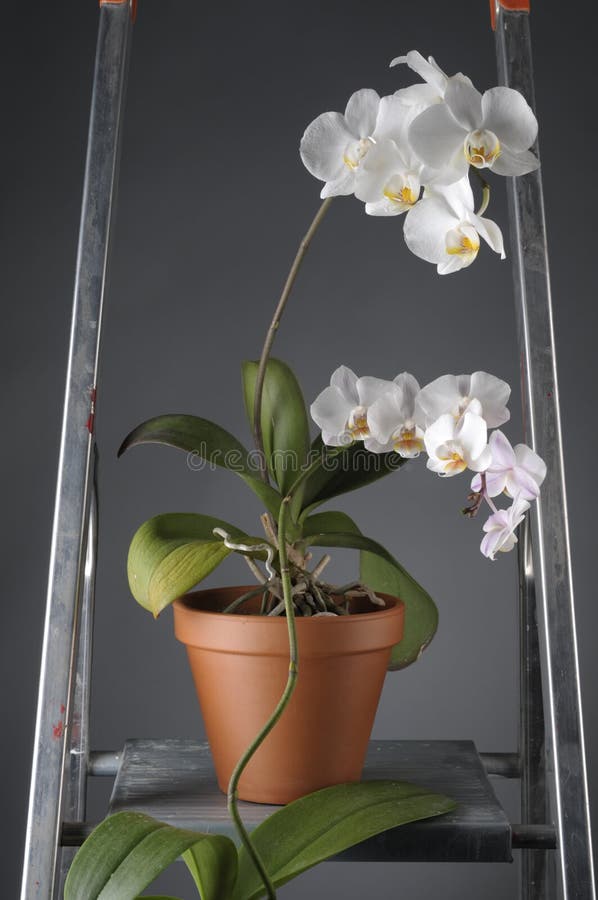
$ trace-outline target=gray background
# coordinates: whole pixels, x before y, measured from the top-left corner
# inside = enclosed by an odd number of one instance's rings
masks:
[[[184,456],[164,448],[140,448],[117,462],[115,451],[129,428],[155,413],[185,411],[213,418],[248,442],[239,389],[239,361],[256,354],[298,240],[317,207],[319,187],[298,161],[297,143],[307,123],[325,109],[343,109],[350,92],[369,85],[386,94],[409,82],[407,71],[387,70],[390,58],[413,47],[432,54],[449,73],[462,68],[482,90],[496,81],[493,42],[484,0],[409,4],[384,2],[216,4],[141,0],[130,75],[117,224],[105,326],[97,428],[101,454],[101,525],[93,699],[93,746],[117,749],[126,737],[202,734],[183,649],[174,642],[169,613],[155,623],[129,596],[125,574],[126,548],[135,527],[160,511],[204,511],[253,529],[259,506],[232,474],[188,471]],[[4,596],[2,656],[5,855],[2,895],[16,898],[21,866],[69,319],[97,17],[93,1],[12,5],[6,9],[0,85],[4,123],[0,276],[3,282],[2,379],[3,570]],[[333,206],[304,268],[275,350],[296,369],[310,400],[340,362],[389,379],[405,368],[426,382],[443,373],[487,369],[514,384],[510,437],[521,441],[510,268],[484,247],[474,267],[442,280],[402,244],[401,221],[368,219],[357,200],[339,199]],[[355,515],[364,531],[387,544],[437,600],[442,618],[438,636],[417,666],[388,677],[373,735],[380,738],[473,738],[481,750],[513,750],[517,742],[517,668],[514,554],[491,564],[479,555],[480,526],[459,517],[467,480],[440,482],[421,463],[337,505]],[[536,84],[550,241],[591,797],[598,798],[594,569],[594,474],[596,438],[594,359],[595,179],[592,165],[596,143],[590,3],[584,0],[563,17],[554,1],[534,8]],[[485,898],[515,898],[518,866],[368,866],[328,864],[282,890],[285,897],[323,897],[336,889],[346,897]],[[192,895],[181,867],[159,882],[163,890]],[[506,229],[504,185],[496,179],[491,214]],[[246,573],[232,562],[212,577],[212,583],[233,583]],[[341,579],[352,563],[348,554],[340,556],[335,571]],[[517,801],[512,790],[504,799],[516,819]],[[100,814],[100,787],[92,798],[92,813]]]

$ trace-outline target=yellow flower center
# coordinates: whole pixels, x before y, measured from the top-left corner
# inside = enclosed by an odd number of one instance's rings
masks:
[[[491,167],[495,160],[500,155],[501,149],[500,143],[496,135],[492,132],[488,130],[479,130],[470,133],[467,137],[464,143],[464,152],[468,162],[472,165],[477,168]]]
[[[462,472],[467,468],[467,464],[461,455],[457,452],[451,452],[446,456],[438,457],[445,463],[444,468],[446,474],[458,474]]]
[[[416,427],[402,427],[400,432],[393,440],[393,447],[395,451],[407,456],[413,456],[419,454],[424,448],[424,442],[422,438],[416,436]]]
[[[398,191],[393,191],[390,187],[386,187],[383,192],[386,198],[393,202],[411,206],[417,202],[417,197],[414,191],[408,186],[406,186]]]
[[[352,415],[348,424],[348,431],[355,440],[370,437],[370,432],[367,421],[367,415],[364,413],[354,416]]]
[[[446,249],[448,254],[453,255],[460,254],[477,254],[480,246],[479,241],[475,241],[471,236],[463,234],[457,243],[449,245]]]

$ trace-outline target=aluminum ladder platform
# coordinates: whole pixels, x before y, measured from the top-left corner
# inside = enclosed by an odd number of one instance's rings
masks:
[[[509,182],[509,213],[527,443],[546,460],[549,473],[530,522],[524,524],[519,546],[519,585],[521,657],[519,749],[511,754],[479,754],[471,741],[372,741],[366,766],[366,777],[404,777],[455,797],[460,803],[455,814],[397,829],[349,850],[342,858],[369,860],[510,860],[513,848],[522,852],[521,898],[531,900],[595,900],[595,894],[577,654],[557,378],[541,175],[539,171]],[[21,900],[50,900],[58,897],[74,851],[93,826],[84,820],[87,779],[99,775],[116,775],[109,811],[138,808],[174,824],[230,832],[224,801],[216,788],[207,745],[173,739],[127,742],[124,749],[108,753],[89,748],[89,698],[97,528],[94,421],[101,326],[127,70],[136,0],[100,0],[99,22],[55,508]],[[529,0],[491,0],[500,82],[517,89],[534,105]],[[489,774],[521,780],[522,823],[510,823],[492,791]],[[252,828],[271,810],[247,803],[242,810]]]

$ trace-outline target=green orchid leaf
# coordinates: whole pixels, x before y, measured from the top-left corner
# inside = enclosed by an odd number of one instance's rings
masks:
[[[425,590],[396,560],[388,560],[375,553],[361,551],[360,579],[375,591],[400,597],[405,605],[404,633],[401,642],[393,647],[389,667],[390,671],[405,668],[418,660],[435,635],[438,624],[438,610],[433,600]]]
[[[354,442],[342,452],[326,456],[326,449],[319,435],[313,443],[310,451],[311,455],[323,455],[323,465],[317,469],[307,478],[303,496],[303,516],[307,515],[314,509],[332,498],[360,488],[396,471],[402,467],[406,460],[394,452],[378,454],[366,450],[361,442]]]
[[[202,900],[230,900],[237,879],[238,861],[237,849],[232,841],[225,838],[218,842],[208,842],[204,841],[191,847],[183,853],[183,858],[193,878]]]
[[[157,516],[144,523],[135,534],[130,545],[127,566],[129,584],[132,594],[139,604],[157,616],[164,608],[204,579],[232,552],[214,532],[214,528],[221,528],[231,535],[233,541],[263,543],[258,539],[249,537],[239,529],[220,519],[193,513],[171,513]],[[256,552],[256,557],[264,557],[264,553]]]
[[[211,848],[211,853],[200,857],[204,868],[203,877],[208,881],[215,872],[224,871],[225,864],[232,860],[237,851],[233,842],[224,836],[211,835],[175,828],[157,821],[143,814],[134,812],[122,812],[109,817],[95,829],[79,850],[71,866],[65,883],[64,900],[132,900],[176,859],[190,849],[206,842]],[[224,885],[220,893],[214,892],[203,900],[227,897]],[[230,890],[227,881],[226,890]]]
[[[271,816],[253,831],[251,837],[275,886],[280,886],[317,864],[375,835],[394,827],[446,813],[454,809],[456,805],[451,799],[407,783],[388,781],[372,781],[335,786],[324,789],[293,802]],[[239,852],[239,874],[232,900],[254,900],[264,895],[263,886],[250,859],[243,848]]]
[[[313,532],[302,540],[306,545],[332,547],[347,547],[361,550],[360,559],[360,580],[375,591],[398,597],[405,603],[405,615],[404,634],[401,642],[393,646],[389,670],[399,670],[417,661],[436,633],[438,622],[438,610],[433,600],[425,590],[382,545],[362,535],[353,520],[343,512],[325,512],[307,517],[304,524],[304,532]],[[343,531],[334,533],[334,525],[342,526]]]
[[[307,460],[310,443],[309,427],[305,403],[298,381],[290,368],[280,360],[272,358],[267,364],[262,397],[262,414],[261,421],[263,442],[268,468],[283,495],[290,489]],[[258,363],[254,361],[247,361],[242,364],[243,389],[247,415],[252,429],[254,425],[254,402]]]
[[[239,475],[254,492],[274,516],[278,516],[281,497],[275,489],[262,481],[248,451],[234,436],[213,422],[199,417],[181,414],[156,417],[141,424],[127,436],[118,451],[118,457],[131,447],[146,443],[155,443],[164,444],[185,451],[188,455],[188,464],[194,471],[205,465],[222,467]]]

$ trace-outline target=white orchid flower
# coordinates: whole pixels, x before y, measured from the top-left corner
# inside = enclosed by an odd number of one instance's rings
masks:
[[[432,185],[421,201],[408,212],[404,225],[404,236],[408,247],[418,257],[436,264],[438,273],[442,275],[452,273],[470,265],[476,259],[480,246],[480,238],[484,239],[488,245],[504,259],[505,255],[502,232],[496,223],[475,213],[473,193],[467,177],[449,186]]]
[[[517,538],[514,533],[516,529],[523,520],[530,507],[530,503],[518,496],[514,501],[511,507],[505,510],[498,510],[489,517],[483,527],[485,534],[482,540],[480,548],[482,554],[494,561],[496,552],[509,552],[517,542]]]
[[[504,381],[488,373],[477,371],[470,375],[444,375],[422,388],[417,397],[415,414],[417,423],[423,427],[431,424],[442,415],[449,414],[457,421],[468,411],[483,417],[488,428],[496,428],[509,420],[510,414],[507,405],[511,391],[510,386]]]
[[[347,446],[356,440],[363,440],[366,448],[370,449],[370,442],[377,447],[377,442],[372,440],[368,420],[368,412],[371,406],[387,391],[393,386],[393,382],[368,376],[359,378],[352,370],[345,366],[341,366],[332,374],[330,385],[321,392],[310,407],[311,416],[321,430],[323,443],[330,446]]]
[[[432,182],[436,173],[424,165],[414,152],[408,140],[408,133],[411,123],[432,101],[411,94],[411,87],[390,96],[383,97],[380,102],[375,130],[373,136],[374,145],[363,160],[356,178],[355,196],[366,203],[366,214],[382,216],[397,215],[407,211],[418,201],[423,183]]]
[[[443,103],[431,106],[417,117],[410,128],[409,137],[414,150],[422,160],[435,169],[447,168],[452,174],[446,178],[456,181],[464,176],[470,164],[478,169],[490,168],[498,174],[514,176],[531,172],[539,166],[539,161],[529,150],[537,137],[538,125],[534,114],[519,91],[505,87],[495,87],[482,94],[461,74],[448,78]]]
[[[453,476],[459,474],[468,468],[477,472],[485,471],[491,461],[491,453],[487,443],[487,429],[485,419],[473,412],[468,411],[457,421],[453,415],[445,414],[427,428],[424,437],[425,446],[429,457],[426,467],[442,476]]]
[[[337,112],[326,112],[317,117],[307,128],[301,141],[300,150],[302,161],[310,173],[320,180],[326,182],[321,192],[321,197],[353,194],[356,174],[364,158],[374,145],[372,139],[380,101],[379,95],[372,89],[363,89],[353,94],[349,100],[344,114]]]
[[[508,439],[501,431],[497,430],[492,433],[489,440],[489,445],[492,455],[492,461],[485,475],[486,494],[490,497],[494,497],[504,492],[511,498],[518,496],[527,501],[534,501],[539,495],[541,485],[546,475],[546,464],[533,450],[524,444],[517,444],[514,449]],[[482,490],[482,480],[480,475],[475,475],[471,485],[472,490],[478,492]]]
[[[389,390],[380,397],[371,407],[368,412],[368,421],[372,437],[377,443],[370,442],[369,449],[379,453],[394,451],[404,458],[416,458],[424,448],[424,431],[415,423],[415,399],[420,390],[418,382],[411,374],[404,372],[397,376]]]

